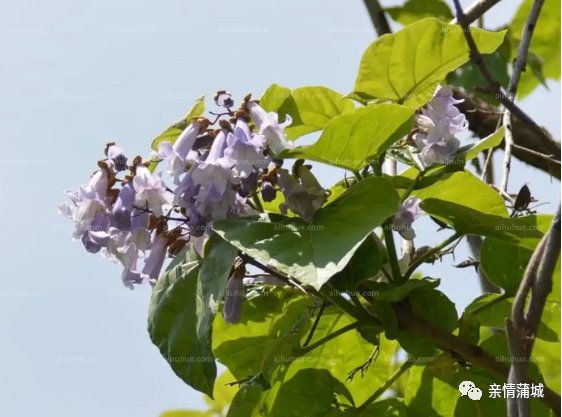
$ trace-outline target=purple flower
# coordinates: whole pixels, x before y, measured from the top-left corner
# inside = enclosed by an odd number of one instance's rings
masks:
[[[130,181],[122,186],[116,201],[113,206],[111,212],[110,220],[112,227],[122,230],[131,230],[131,213],[135,199],[135,191],[131,182]]]
[[[226,134],[224,129],[219,132],[214,141],[207,158],[202,162],[197,165],[192,174],[192,180],[194,185],[200,185],[206,191],[203,193],[214,201],[219,201],[226,192],[228,184],[235,183],[231,170],[233,162],[230,158],[224,155],[226,140]]]
[[[284,169],[277,170],[277,181],[286,201],[280,205],[281,213],[286,214],[288,209],[299,215],[304,221],[311,221],[314,214],[327,200],[327,196],[326,192],[320,185],[309,169],[303,166],[299,166],[298,171],[300,183]]]
[[[462,132],[466,131],[468,127],[468,123],[464,115],[454,105],[463,101],[453,99],[451,90],[438,86],[433,98],[423,110],[422,108],[422,114],[418,116],[417,123],[421,131],[415,138],[416,145],[420,151],[419,159],[424,168],[429,167],[436,163],[445,164],[451,162],[451,156],[460,147],[460,142],[455,135]]]
[[[143,207],[147,206],[155,216],[160,217],[163,213],[162,207],[165,205],[170,205],[172,202],[172,194],[167,189],[161,177],[154,179],[146,166],[141,164],[135,166],[135,175],[132,180],[134,189],[136,192],[135,205],[139,207]]]
[[[234,162],[234,167],[242,178],[246,178],[256,169],[264,169],[268,167],[269,161],[263,154],[262,150],[264,139],[261,135],[256,135],[252,136],[247,123],[243,118],[239,117],[236,122],[234,130],[234,134],[228,133],[227,138],[227,147],[224,152],[224,156]]]
[[[105,153],[111,165],[117,172],[127,170],[127,158],[120,147],[114,143],[111,142],[106,144]]]
[[[293,149],[293,144],[287,140],[284,129],[292,123],[292,119],[288,114],[284,123],[278,123],[278,114],[273,112],[268,113],[255,102],[249,102],[247,105],[248,110],[256,126],[259,130],[261,135],[265,136],[265,142],[273,152],[277,154],[286,149]]]
[[[419,207],[421,200],[416,196],[410,196],[400,206],[397,213],[395,214],[392,228],[396,231],[406,240],[413,240],[416,235],[414,230],[412,227],[413,222],[423,214],[423,210]]]
[[[105,213],[106,209],[105,198],[107,193],[108,181],[108,171],[105,169],[100,169],[93,174],[88,184],[80,187],[77,192],[67,191],[66,193],[73,204],[72,206],[67,203],[63,203],[58,206],[58,213],[70,218],[75,222],[78,229],[83,230],[87,230],[96,217],[98,213]]]
[[[196,121],[183,130],[173,145],[168,141],[160,142],[158,152],[151,152],[154,157],[159,158],[168,163],[168,173],[173,179],[174,184],[178,184],[180,175],[184,173],[187,161],[192,162],[196,159],[196,155],[190,153],[197,137],[202,130],[206,127],[207,123]]]

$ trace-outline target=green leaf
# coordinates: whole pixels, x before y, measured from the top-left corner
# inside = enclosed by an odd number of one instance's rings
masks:
[[[512,244],[534,249],[548,228],[552,216],[538,216],[534,215],[515,218],[508,218],[481,212],[465,206],[447,201],[430,198],[423,201],[421,206],[424,211],[453,226],[457,232],[463,235],[472,234],[486,236]],[[480,195],[473,198],[480,200]]]
[[[530,52],[535,56],[542,60],[542,77],[549,79],[559,80],[561,73],[561,42],[560,38],[561,24],[561,10],[557,2],[550,1],[546,1],[542,7],[537,23],[536,22],[531,40]],[[525,24],[533,3],[533,0],[525,0],[520,6],[515,15],[510,25],[510,30],[515,40],[513,43],[513,57],[517,52],[517,47],[522,35]],[[525,97],[542,81],[531,71],[524,71],[521,76],[521,80],[519,84],[518,93],[518,97]]]
[[[411,360],[421,361],[427,358],[433,358],[435,354],[435,344],[430,340],[419,336],[415,333],[410,331],[401,331],[398,336],[397,339],[402,349],[412,356]]]
[[[481,140],[474,144],[469,145],[459,148],[454,157],[455,159],[459,159],[464,158],[467,162],[477,157],[484,150],[499,146],[503,140],[504,134],[504,128],[502,125],[497,131],[485,138]]]
[[[358,283],[365,280],[376,276],[380,269],[384,258],[383,254],[379,249],[375,240],[369,236],[363,242],[356,251],[349,262],[342,271],[338,272],[330,279],[330,283],[336,288],[342,291],[353,291]]]
[[[198,99],[196,101],[192,107],[187,113],[185,117],[170,126],[153,140],[150,148],[157,151],[161,142],[167,141],[173,144],[177,139],[184,129],[188,127],[190,123],[190,119],[194,117],[201,116],[205,110],[205,103],[204,105],[205,94]],[[155,170],[160,161],[156,160],[152,160],[149,169],[152,173]]]
[[[370,282],[366,283],[371,291],[371,294],[375,300],[391,302],[396,302],[401,300],[408,296],[411,291],[425,289],[429,290],[437,287],[440,283],[440,279],[425,278],[423,279],[411,279],[401,286],[397,286],[390,283],[382,282]]]
[[[418,289],[410,293],[410,301],[413,313],[422,318],[430,324],[449,332],[452,332],[457,326],[458,317],[455,305],[443,292],[434,289],[430,290]]]
[[[387,103],[362,107],[331,120],[326,126],[320,138],[312,145],[285,151],[280,154],[280,158],[302,158],[316,161],[354,171],[358,171],[386,150],[391,145],[409,133],[413,126],[414,118],[414,109],[394,104]]]
[[[386,8],[386,12],[390,15],[392,19],[400,23],[404,26],[407,26],[416,22],[424,18],[434,17],[444,21],[451,21],[454,17],[448,5],[442,0],[425,0],[421,2],[418,0],[409,0],[401,6]]]
[[[205,402],[209,405],[210,411],[217,413],[223,413],[230,405],[238,390],[236,385],[229,385],[236,380],[232,374],[227,370],[216,379],[214,390],[214,400],[205,395]]]
[[[458,326],[459,328],[459,337],[474,345],[479,343],[480,335],[480,323],[477,317],[473,314],[465,311],[459,320]]]
[[[218,306],[220,296],[226,285],[231,265],[237,250],[217,236],[213,236],[207,244],[208,256],[201,262],[189,246],[180,253],[154,287],[148,314],[148,330],[152,341],[159,349],[178,377],[195,389],[204,393],[213,399],[213,388],[216,375],[216,367],[211,347],[212,325]]]
[[[491,238],[486,238],[482,246],[481,251],[480,266],[489,280],[496,285],[502,288],[510,295],[515,295],[531,257],[533,251],[523,247],[511,245]],[[556,270],[553,275],[553,288],[548,300],[560,302],[561,287],[560,286],[560,259],[559,257]]]
[[[488,185],[467,171],[462,171],[433,176],[423,179],[421,183],[422,188],[414,191],[412,194],[417,196],[423,201],[424,206],[428,200],[433,200],[437,199],[441,202],[446,203],[455,203],[460,206],[464,207],[468,210],[472,209],[483,213],[490,214],[507,218],[508,214],[504,201],[500,195]],[[415,173],[415,170],[409,171],[401,175],[411,175]],[[465,219],[458,219],[457,223],[464,220]],[[426,210],[430,214],[434,213]]]
[[[477,317],[483,327],[484,326],[501,329],[505,329],[505,321],[511,314],[513,304],[511,300],[504,300],[493,305],[478,313]],[[556,327],[556,323],[552,326],[550,317],[560,311],[560,303],[547,300],[540,325],[538,331],[537,338],[551,342],[560,342],[560,328]],[[467,312],[472,312],[477,308],[494,300],[500,296],[497,294],[486,294],[475,299],[465,310]]]
[[[420,107],[431,99],[438,84],[445,79],[446,75],[466,62],[469,58],[469,49],[460,25],[450,25],[433,18],[427,18],[410,25],[393,35],[384,35],[368,47],[361,60],[359,72],[351,97],[363,101],[376,99],[395,101],[414,108]],[[471,33],[480,52],[486,54],[493,52],[502,44],[505,32],[491,32],[471,27]]]
[[[286,218],[276,223],[270,223],[267,215],[263,215],[258,218],[244,218],[215,222],[214,229],[222,237],[240,250],[244,251],[254,258],[316,288],[320,288],[330,278],[345,267],[358,247],[369,233],[397,210],[399,202],[398,194],[388,181],[382,178],[368,178],[348,190],[333,202],[317,211],[311,223],[307,223],[297,218]]]
[[[349,417],[408,417],[407,410],[402,400],[395,398],[387,398],[370,404],[367,408],[360,410],[353,410],[349,412]],[[348,416],[348,412],[344,415]]]
[[[483,92],[482,89],[487,86],[487,82],[482,75],[477,65],[473,61],[469,61],[447,76],[447,84],[456,85],[495,106],[500,106],[501,102],[492,94]],[[499,82],[502,87],[507,88],[509,80],[508,66],[510,45],[511,41],[508,33],[499,49],[491,54],[483,55],[483,61],[494,79]]]
[[[352,101],[341,96],[343,95],[325,87],[303,87],[292,90],[275,84],[268,88],[260,100],[260,104],[265,110],[277,112],[282,119],[290,115],[293,123],[284,130],[289,140],[294,140],[306,134],[320,130],[332,119],[340,115],[351,111],[355,108]]]
[[[313,322],[306,319],[312,303],[310,299],[287,289],[276,288],[263,296],[244,301],[241,322],[235,325],[227,325],[221,317],[215,319],[213,345],[215,354],[220,362],[227,366],[236,378],[243,378],[263,372],[271,383],[273,392],[276,386],[276,381],[287,381],[303,369],[311,368],[327,370],[336,378],[343,382],[351,370],[365,362],[373,350],[373,345],[365,340],[357,330],[350,330],[306,353],[298,347],[305,342]],[[380,336],[380,356],[370,367],[364,378],[346,384],[356,404],[362,402],[372,394],[373,390],[385,382],[392,372],[392,358],[396,352],[397,344]],[[331,305],[325,311],[320,320],[309,345],[310,346],[330,334],[350,324],[353,320]]]
[[[506,415],[506,404],[503,398],[496,399],[490,398],[488,392],[491,383],[500,383],[497,377],[481,371],[476,372],[472,369],[467,369],[461,366],[447,354],[442,354],[436,361],[426,366],[414,366],[411,370],[406,393],[405,402],[408,406],[408,417],[444,417],[495,416]],[[464,381],[472,381],[482,392],[482,398],[478,401],[471,400],[466,396],[461,396],[459,385]]]

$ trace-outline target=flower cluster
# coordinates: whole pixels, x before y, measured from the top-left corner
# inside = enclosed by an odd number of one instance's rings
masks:
[[[417,119],[417,124],[419,131],[415,137],[415,144],[420,151],[419,160],[424,168],[430,167],[434,164],[446,164],[451,162],[453,153],[459,148],[460,142],[455,135],[468,130],[468,122],[465,117],[458,109],[455,105],[464,101],[454,99],[451,90],[444,87],[438,86],[432,99],[421,112]]]
[[[293,147],[283,131],[291,122],[290,116],[281,124],[276,113],[268,113],[248,95],[236,111],[231,110],[234,104],[231,95],[225,91],[219,91],[215,96],[215,103],[224,109],[213,122],[202,116],[191,120],[175,141],[161,141],[149,162],[137,156],[130,165],[122,149],[114,143],[107,143],[104,158],[98,162],[98,167],[87,184],[67,193],[71,201],[58,207],[60,213],[74,221],[76,229],[72,238],[80,239],[88,252],[97,253],[123,266],[122,281],[131,290],[135,284],[156,283],[166,258],[176,256],[189,242],[200,252],[204,241],[210,235],[213,222],[230,218],[255,214],[261,203],[274,201],[279,190],[285,198],[279,209],[286,214],[289,209],[306,220],[311,220],[314,214],[326,201],[327,193],[310,172],[310,167],[299,160],[291,173],[282,168],[282,161],[275,158],[278,153]],[[167,187],[161,174],[153,175],[151,171],[158,161],[165,163],[173,188]],[[239,284],[243,281],[237,277],[231,284]],[[142,257],[144,265],[138,266]]]

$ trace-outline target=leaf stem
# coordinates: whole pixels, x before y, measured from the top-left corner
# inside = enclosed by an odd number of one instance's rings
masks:
[[[347,332],[358,328],[362,323],[358,321],[349,324],[331,333],[317,341],[299,350],[299,356],[306,354],[315,349],[343,334]]]
[[[435,255],[440,252],[446,247],[452,243],[456,240],[462,236],[458,233],[454,233],[454,234],[438,245],[431,250],[427,252],[414,261],[410,266],[404,276],[406,282],[419,266],[427,260],[432,258]]]
[[[470,310],[470,314],[477,315],[489,308],[490,308],[498,304],[503,301],[508,299],[512,297],[512,296],[507,293],[503,293],[497,297],[477,307],[471,311]]]
[[[415,361],[408,358],[400,367],[400,368],[396,370],[394,374],[390,376],[388,380],[371,395],[363,404],[358,407],[358,410],[363,410],[369,405],[378,399],[382,395],[386,392],[386,390],[392,386],[392,385],[397,379],[414,365]]]
[[[397,256],[393,233],[391,226],[391,221],[388,220],[383,223],[383,230],[387,252],[392,274],[392,282],[397,285],[401,285],[407,280],[402,276]]]
[[[413,181],[411,185],[405,192],[402,196],[401,201],[402,202],[404,202],[410,195],[415,189],[415,188],[419,183],[424,176],[426,172],[424,169],[422,172],[421,170]]]

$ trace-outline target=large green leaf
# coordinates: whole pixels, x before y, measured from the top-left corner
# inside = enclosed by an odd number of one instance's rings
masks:
[[[241,322],[235,325],[228,325],[220,317],[215,320],[213,345],[215,354],[220,362],[227,366],[234,376],[241,379],[261,372],[274,387],[277,381],[290,379],[303,369],[324,369],[340,381],[344,381],[351,370],[365,362],[374,349],[373,345],[368,342],[355,330],[351,330],[306,353],[300,348],[308,336],[313,321],[307,319],[310,308],[313,304],[311,300],[288,289],[269,290],[266,295],[244,301]],[[392,371],[392,358],[396,352],[397,344],[381,336],[379,357],[371,366],[363,378],[358,377],[345,385],[352,395],[355,403],[362,402],[371,395],[374,389],[382,384]],[[318,324],[309,346],[330,334],[352,323],[352,319],[345,315],[335,307],[331,306],[326,308]]]
[[[213,388],[216,375],[216,367],[212,350],[212,325],[218,306],[220,296],[226,285],[231,265],[237,250],[214,235],[206,248],[208,255],[201,261],[189,246],[177,257],[154,287],[148,315],[148,329],[152,342],[157,346],[176,374],[191,387],[213,397]]]
[[[438,84],[452,71],[459,67],[469,59],[469,49],[460,25],[449,25],[434,18],[427,18],[413,24],[392,35],[384,35],[368,47],[362,58],[352,97],[361,101],[376,99],[395,101],[414,108],[420,107],[431,99]],[[471,28],[471,32],[480,52],[486,54],[493,52],[502,44],[505,32],[491,32],[476,28]]]
[[[424,278],[425,279],[411,279],[401,286],[397,286],[393,284],[384,282],[369,282],[364,284],[369,287],[369,288],[372,295],[375,300],[391,302],[396,302],[401,300],[407,296],[411,291],[423,289],[433,289],[440,285],[440,279]]]
[[[561,73],[561,39],[560,35],[561,27],[561,10],[558,3],[554,1],[545,1],[543,5],[537,22],[534,27],[531,43],[530,51],[540,62],[541,73],[544,78],[559,80]],[[513,57],[517,52],[517,48],[534,0],[525,0],[520,6],[510,25],[510,30],[515,40],[513,43]],[[518,96],[522,98],[526,97],[541,81],[541,76],[537,77],[537,74],[533,71],[526,71],[521,74],[521,79],[518,90]]]
[[[421,182],[422,188],[414,190],[412,194],[417,196],[425,203],[426,200],[437,199],[442,202],[446,202],[455,203],[469,209],[477,210],[483,213],[492,214],[498,216],[507,217],[508,213],[504,201],[498,193],[471,173],[467,171],[460,171],[424,178]],[[416,170],[408,170],[404,175],[412,176],[416,174]]]
[[[289,158],[304,158],[336,166],[353,171],[357,171],[371,162],[391,145],[409,133],[413,125],[414,119],[414,109],[395,104],[379,104],[360,108],[331,120],[326,126],[320,138],[314,144],[281,153],[280,157]]]
[[[395,189],[384,178],[368,178],[348,190],[333,202],[317,211],[311,223],[307,223],[298,218],[283,218],[281,222],[271,223],[267,215],[262,215],[258,218],[252,217],[215,222],[214,230],[233,245],[256,259],[316,288],[320,288],[329,278],[344,268],[365,237],[398,209],[399,199]]]
[[[502,300],[478,313],[477,317],[482,326],[485,326],[500,329],[505,329],[505,321],[511,314],[513,304],[511,300]],[[543,317],[539,326],[537,337],[542,340],[555,343],[560,341],[560,330],[559,323],[553,322],[552,319],[556,314],[560,312],[560,303],[555,301],[548,300],[544,310]],[[487,294],[477,298],[467,307],[465,311],[470,313],[484,304],[491,302],[500,296],[497,294]]]
[[[418,0],[409,0],[401,6],[386,8],[386,12],[390,15],[392,19],[402,24],[403,26],[407,26],[424,18],[434,17],[444,21],[451,21],[454,17],[449,7],[445,1],[441,0],[424,0],[422,3]]]
[[[488,279],[496,285],[504,289],[508,294],[515,295],[531,257],[533,251],[527,248],[512,245],[490,238],[486,238],[482,246],[480,264]],[[556,268],[553,275],[553,286],[552,291],[548,298],[552,301],[561,302],[561,278],[560,258],[559,256]]]
[[[266,91],[260,100],[260,104],[265,110],[277,112],[280,118],[284,118],[289,114],[292,119],[292,124],[285,129],[287,136],[290,140],[294,140],[306,134],[323,129],[326,124],[332,119],[344,113],[350,112],[354,109],[354,105],[352,101],[342,97],[342,95],[326,87],[304,87],[293,90],[273,84]]]
[[[457,327],[458,318],[455,304],[443,293],[435,289],[425,290],[423,287],[411,292],[409,296],[412,310],[416,315],[422,318],[430,324],[446,331],[451,332]]]
[[[187,113],[185,117],[170,126],[156,137],[152,142],[151,149],[157,151],[161,142],[167,141],[173,144],[185,128],[191,123],[190,119],[194,117],[200,116],[205,112],[204,95],[197,99],[192,108]],[[160,161],[156,160],[152,160],[149,168],[152,173],[155,170]]]
[[[472,234],[486,236],[512,244],[534,249],[548,228],[552,216],[538,216],[534,215],[516,218],[507,218],[494,214],[490,214],[467,207],[464,205],[433,198],[422,201],[421,207],[428,213],[453,226],[457,232],[463,235]]]

